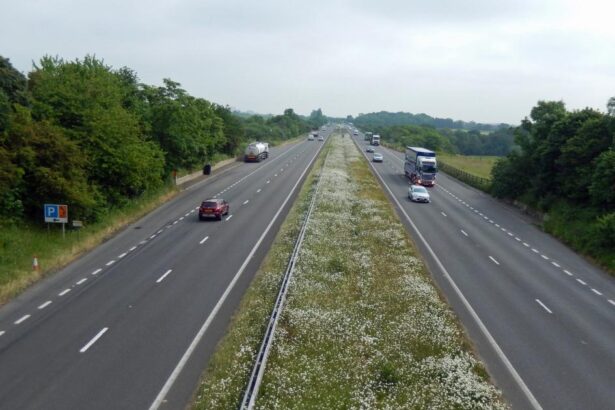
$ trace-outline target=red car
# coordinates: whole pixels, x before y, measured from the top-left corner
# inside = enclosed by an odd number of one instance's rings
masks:
[[[199,209],[199,220],[203,220],[207,218],[215,217],[216,219],[221,220],[223,215],[227,215],[229,212],[229,205],[227,201],[223,199],[217,198],[219,199],[214,198],[203,201]]]

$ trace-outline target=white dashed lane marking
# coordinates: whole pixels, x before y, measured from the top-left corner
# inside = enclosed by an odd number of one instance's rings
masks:
[[[495,264],[500,265],[500,264],[496,259],[491,256],[488,257],[495,263]]]
[[[249,200],[247,200],[243,202],[243,205],[247,205],[249,202]]]
[[[582,280],[578,278],[575,280],[581,284],[581,285],[585,286],[588,284]]]
[[[97,269],[91,273],[91,275],[95,275],[102,271],[102,269],[100,268],[98,269]]]
[[[31,316],[30,314],[26,314],[14,322],[15,325],[18,325],[22,323],[26,320],[30,318]]]
[[[81,285],[82,284],[88,280],[88,278],[84,278],[75,283],[78,285]]]
[[[64,290],[57,295],[60,296],[60,297],[65,295],[71,291],[71,290],[72,289],[68,288]]]
[[[261,189],[259,189],[255,192],[260,193],[261,191]]]
[[[164,273],[156,282],[157,283],[159,283],[163,281],[172,271],[172,269],[170,269]]]
[[[115,260],[112,260],[108,262],[107,261],[106,266],[110,266],[115,263]]]
[[[463,230],[461,230],[461,232],[464,236],[468,237],[468,234]]]
[[[209,236],[207,236],[203,238],[199,243],[200,244],[202,244],[208,240]]]
[[[123,253],[119,255],[118,258],[120,259],[126,256],[127,254],[128,253]]]
[[[573,274],[569,271],[564,269],[564,272],[569,276],[573,276]]]
[[[229,215],[225,220],[227,221],[231,219],[233,215]]]
[[[45,308],[51,304],[52,304],[52,301],[49,300],[47,301],[37,307],[39,308],[37,309],[41,310]]]
[[[549,314],[552,314],[552,311],[542,302],[538,299],[535,299],[537,303],[541,305]]]
[[[591,291],[600,296],[604,295],[599,291],[593,288],[591,288]]]
[[[107,326],[101,330],[85,345],[80,349],[80,353],[83,353],[87,351],[102,335],[108,331],[108,330]]]
[[[443,212],[440,213],[445,217],[447,217],[447,214]]]

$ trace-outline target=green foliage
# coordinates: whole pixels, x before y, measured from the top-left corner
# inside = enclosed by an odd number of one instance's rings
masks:
[[[606,209],[615,209],[615,151],[612,149],[604,152],[597,158],[595,169],[589,189],[592,201],[594,205],[600,205]]]
[[[406,125],[430,126],[436,128],[461,129],[466,130],[489,131],[494,131],[501,127],[507,127],[507,124],[482,124],[473,122],[456,121],[449,118],[435,118],[425,114],[414,114],[402,112],[393,113],[384,111],[375,113],[361,114],[354,119],[354,124],[363,129],[367,129]],[[350,121],[353,122],[352,117]]]
[[[545,224],[546,229],[564,240],[576,249],[594,257],[613,270],[615,262],[613,239],[613,213],[615,203],[615,118],[591,109],[568,112],[562,101],[550,102],[540,101],[516,131],[515,140],[520,149],[511,153],[494,167],[492,174],[492,192],[495,196],[521,200],[548,213],[550,217]]]
[[[518,154],[514,152],[507,157],[497,161],[492,170],[492,178],[491,193],[495,196],[501,198],[516,198],[523,194],[529,182],[529,175],[525,172],[523,168],[518,166]]]
[[[453,148],[449,140],[447,139],[439,132],[435,128],[427,126],[407,125],[403,126],[395,126],[384,129],[378,131],[384,141],[404,150],[406,146],[418,146],[437,151],[453,152]]]
[[[255,116],[244,120],[232,113],[230,109],[190,95],[176,82],[164,78],[163,86],[157,87],[140,83],[137,74],[126,66],[116,71],[94,56],[87,56],[82,60],[66,61],[58,57],[44,56],[26,77],[13,68],[8,59],[0,57],[0,222],[41,220],[43,203],[54,202],[69,204],[71,217],[91,222],[100,220],[114,209],[122,209],[133,200],[159,190],[175,169],[195,169],[214,159],[236,155],[249,138],[271,141],[290,139],[309,129],[308,122],[289,109],[281,115],[265,119]],[[311,117],[317,123],[325,118],[318,109]]]

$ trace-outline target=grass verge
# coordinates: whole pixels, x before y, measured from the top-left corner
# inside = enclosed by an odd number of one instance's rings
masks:
[[[257,401],[257,408],[505,408],[496,389],[491,385],[481,364],[474,358],[453,314],[436,290],[404,228],[371,172],[350,139],[335,137],[330,142],[331,153],[324,168],[315,209],[306,234]],[[303,212],[313,191],[315,168],[257,277],[243,300],[228,333],[211,361],[196,397],[194,409],[236,408],[243,393],[281,277],[287,263]]]
[[[451,166],[473,175],[483,178],[491,180],[491,171],[495,163],[500,157],[492,156],[473,156],[438,153],[438,159],[446,163]]]
[[[79,231],[67,229],[63,240],[60,224],[52,224],[49,228],[38,225],[23,223],[0,226],[0,306],[40,279],[74,260],[81,254],[95,247],[129,223],[140,218],[170,199],[179,191],[171,185],[158,191],[132,201],[124,208],[111,210],[100,222],[86,226]],[[37,272],[32,269],[33,256],[37,257],[40,268]]]

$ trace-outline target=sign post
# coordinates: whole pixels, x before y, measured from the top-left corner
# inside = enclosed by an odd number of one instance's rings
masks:
[[[44,204],[44,212],[45,222],[50,223],[62,223],[62,232],[63,240],[65,237],[65,225],[68,221],[68,205],[48,204]]]

